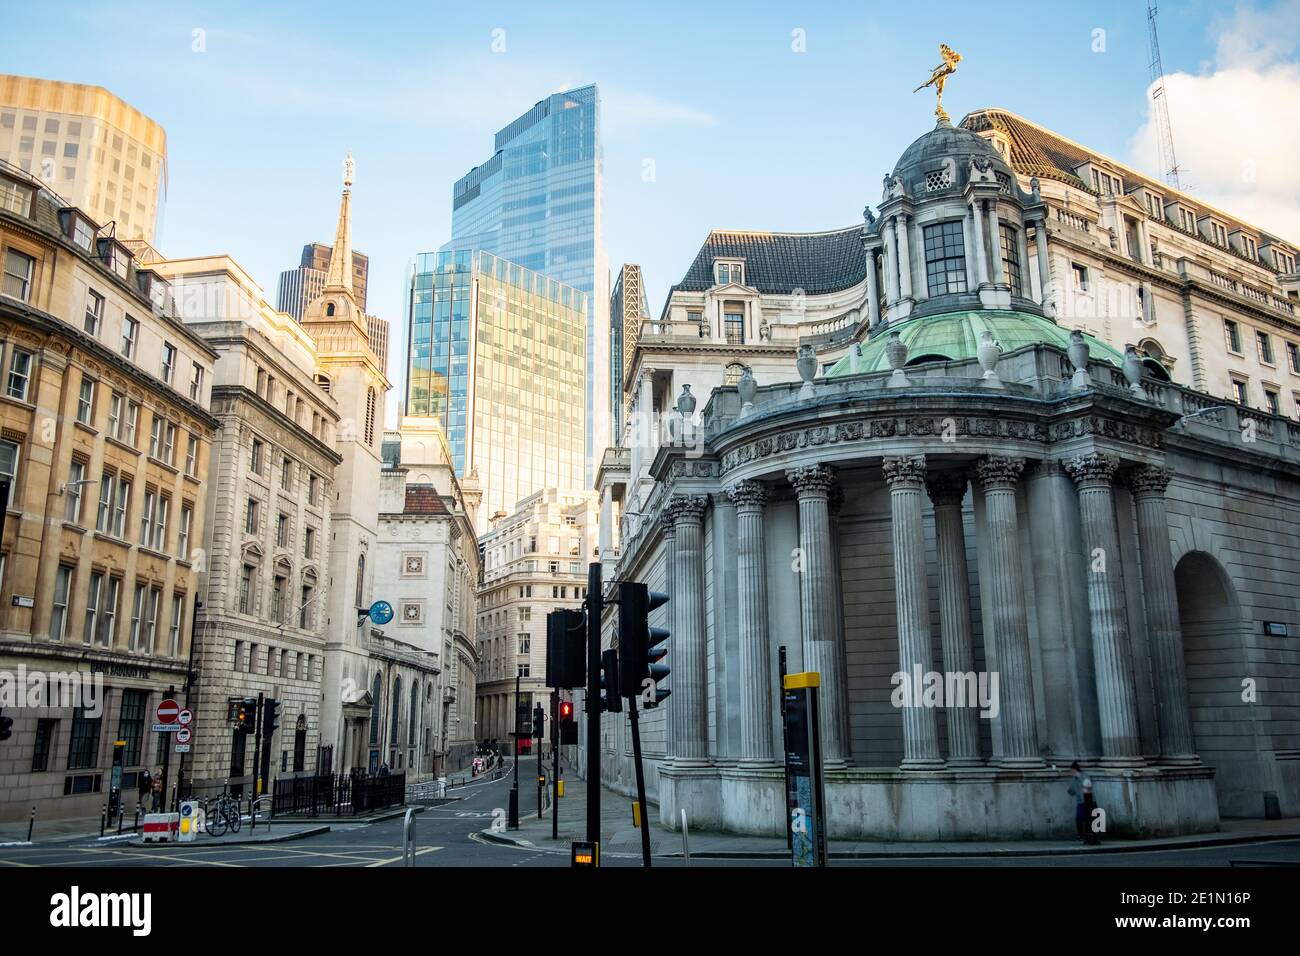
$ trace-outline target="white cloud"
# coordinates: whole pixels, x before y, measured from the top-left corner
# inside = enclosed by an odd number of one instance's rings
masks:
[[[642,92],[614,87],[602,87],[603,109],[603,119],[606,132],[615,133],[620,130],[664,125],[715,126],[719,120],[708,112]]]
[[[1165,76],[1165,86],[1181,180],[1186,192],[1292,242],[1300,242],[1300,179],[1295,174],[1294,157],[1300,153],[1300,63],[1294,59],[1300,35],[1300,0],[1285,0],[1264,12],[1249,4],[1240,4],[1231,20],[1216,25],[1219,35],[1215,59],[1199,76],[1180,72]],[[1159,170],[1159,147],[1154,115],[1150,115],[1131,140],[1130,153],[1135,165],[1150,170]]]

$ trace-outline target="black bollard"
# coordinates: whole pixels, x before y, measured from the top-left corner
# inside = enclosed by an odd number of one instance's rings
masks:
[[[107,805],[103,804],[101,807],[101,818],[100,837],[102,838],[104,835],[107,819]]]
[[[33,806],[31,812],[27,837],[27,842],[31,843],[36,813],[36,806]]]

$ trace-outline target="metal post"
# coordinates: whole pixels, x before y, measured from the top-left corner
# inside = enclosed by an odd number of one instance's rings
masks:
[[[415,808],[411,807],[406,811],[403,830],[403,844],[402,865],[408,867],[415,867]]]
[[[169,732],[165,737],[166,742],[164,747],[163,762],[161,773],[162,777],[160,785],[160,799],[162,803],[160,809],[166,813],[168,809],[168,782],[170,759],[170,755],[175,739]],[[169,685],[167,692],[166,699],[173,700],[175,693],[174,685]]]
[[[560,762],[559,751],[560,744],[559,727],[559,694],[558,689],[553,689],[551,695],[551,732],[553,765],[552,796],[552,839],[558,841],[558,810],[559,788],[559,766]]]
[[[601,698],[600,694],[601,622],[603,603],[601,574],[603,566],[597,562],[589,563],[588,583],[586,601],[588,658],[585,709],[587,716],[587,808],[586,841],[597,845],[600,840],[600,726]]]
[[[647,806],[639,729],[637,697],[627,697],[628,707],[634,754],[634,761],[638,804],[640,812],[640,824],[643,867],[648,868],[652,867]]]
[[[538,783],[537,802],[538,806],[537,813],[539,821],[543,819],[544,787],[544,782],[542,746],[544,738],[544,734],[538,734],[536,738],[537,742],[537,773]],[[542,710],[540,703],[535,708],[534,714],[539,714]]]
[[[789,738],[786,720],[786,706],[784,684],[787,673],[787,649],[785,645],[780,645],[779,652],[778,697],[782,725],[783,747],[782,762],[785,785],[785,832],[788,850],[793,850],[793,837],[791,807],[791,790],[788,759],[789,747]]]
[[[257,711],[255,718],[255,742],[253,768],[254,786],[254,795],[260,795],[262,776],[266,769],[260,766],[262,729],[261,722],[265,698],[264,692],[259,692]],[[250,667],[256,662],[250,661]]]
[[[34,824],[36,817],[37,810],[36,806],[33,806],[31,812],[29,823],[29,827],[27,835],[27,841],[29,844],[32,840]]]
[[[517,668],[514,702],[514,732],[513,737],[515,753],[513,757],[513,781],[509,799],[508,818],[508,828],[513,829],[519,829],[519,787],[518,772],[520,760],[519,698],[520,694],[520,676]]]
[[[101,804],[101,816],[100,837],[103,838],[107,821],[107,804]]]
[[[683,847],[683,853],[686,867],[690,865],[689,841],[688,831],[687,814],[685,808],[681,808],[681,824]]]
[[[185,688],[185,709],[189,709],[191,702],[191,686],[194,682],[194,649],[197,626],[197,614],[204,604],[196,596],[192,608],[191,632]],[[179,799],[185,792],[185,775],[187,759],[187,754],[183,753],[180,756],[177,776],[178,782],[177,794]],[[179,810],[178,805],[175,810]]]

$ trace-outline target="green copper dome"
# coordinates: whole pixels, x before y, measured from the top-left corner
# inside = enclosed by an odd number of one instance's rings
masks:
[[[877,332],[861,345],[861,355],[857,362],[856,374],[891,370],[884,348],[893,332],[897,332],[900,340],[907,347],[908,364],[921,360],[945,359],[952,361],[975,359],[982,333],[989,329],[1005,353],[1033,344],[1048,344],[1064,350],[1068,348],[1070,331],[1041,316],[1017,311],[983,310],[955,312],[909,319]],[[1109,362],[1118,368],[1123,368],[1123,353],[1085,332],[1084,338],[1089,347],[1091,359]],[[825,375],[829,378],[851,374],[851,353],[838,361]]]

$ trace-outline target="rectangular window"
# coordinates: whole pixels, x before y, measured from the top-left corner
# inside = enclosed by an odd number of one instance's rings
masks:
[[[193,513],[192,507],[187,504],[182,504],[178,529],[177,557],[184,561],[189,561],[189,544]]]
[[[96,384],[94,380],[87,377],[83,374],[80,381],[77,406],[76,422],[86,425],[92,425],[93,419],[95,388]]]
[[[108,417],[108,432],[109,436],[134,448],[135,444],[135,435],[140,406],[136,403],[129,400],[119,393],[114,392],[111,396]]]
[[[241,572],[239,600],[239,609],[241,613],[249,614],[253,613],[253,578],[254,568],[249,565],[244,565]]]
[[[301,600],[298,613],[298,626],[303,629],[309,629],[310,625],[310,607],[313,596],[313,588],[308,585],[304,585],[301,590]]]
[[[116,483],[116,498],[113,511],[111,532],[115,537],[124,538],[127,525],[128,509],[131,490],[131,482],[119,476]]]
[[[178,594],[173,594],[169,631],[167,657],[178,658],[180,645],[180,636],[184,610],[184,595]]]
[[[286,491],[290,491],[292,486],[292,472],[293,464],[291,459],[285,457],[282,461],[282,466],[281,481],[280,485],[282,490]]]
[[[260,476],[262,471],[263,447],[263,443],[259,440],[253,438],[251,448],[251,455],[250,466],[252,471]]]
[[[315,557],[315,529],[307,527],[304,532],[304,557],[310,559]]]
[[[1271,340],[1268,334],[1257,331],[1256,334],[1259,357],[1260,361],[1271,365],[1274,361],[1274,357]]]
[[[92,572],[88,589],[83,632],[83,644],[90,645],[96,639],[99,620],[100,608],[104,590],[105,576],[100,572]]]
[[[1272,414],[1277,415],[1281,415],[1280,401],[1280,397],[1278,392],[1272,389],[1265,388],[1264,393],[1267,410]]]
[[[192,372],[190,386],[189,397],[195,401],[201,401],[204,373],[204,368],[196,362],[192,364]]]
[[[121,586],[121,578],[111,577],[107,579],[102,601],[102,609],[99,615],[96,638],[98,644],[105,647],[112,647],[115,639],[115,625],[118,609]]]
[[[104,307],[104,297],[93,290],[88,290],[84,318],[84,330],[92,336],[97,336],[102,322]]]
[[[56,572],[52,613],[49,634],[50,641],[62,641],[65,636],[69,595],[70,597],[73,569],[66,566],[59,566]]]
[[[82,490],[86,467],[84,462],[74,460],[70,463],[68,480],[65,486],[64,492],[66,500],[64,521],[74,524],[80,524],[83,498]]]
[[[1239,404],[1244,405],[1248,405],[1248,389],[1247,382],[1239,379],[1232,379],[1232,385],[1233,399]]]
[[[289,516],[283,513],[280,513],[277,520],[277,534],[276,543],[278,547],[284,548],[288,548],[289,524]]]
[[[6,386],[7,397],[26,402],[30,383],[32,360],[32,354],[16,348],[11,353]]]
[[[124,742],[122,761],[124,767],[140,765],[144,723],[147,706],[148,692],[143,690],[124,690],[119,717],[118,739]]]
[[[109,533],[111,529],[112,505],[114,495],[115,479],[113,475],[106,474],[101,477],[101,485],[96,526],[96,530],[102,533]]]
[[[518,676],[523,677],[530,677],[530,667],[529,663],[519,663],[517,670]]]
[[[185,474],[191,477],[197,477],[198,438],[194,435],[188,436],[185,466]]]
[[[286,595],[287,581],[285,577],[276,574],[273,581],[272,620],[278,623],[286,623]]]
[[[146,605],[148,594],[148,588],[142,584],[137,584],[134,593],[128,643],[128,651],[137,651],[141,649],[143,632],[142,627],[143,621],[146,611]]]
[[[964,238],[963,223],[959,220],[924,227],[923,234],[928,296],[934,296],[967,291],[967,278],[964,251]]]
[[[101,721],[101,717],[87,718],[84,706],[78,706],[74,711],[72,723],[68,764],[67,769],[72,770],[93,768],[97,766]]]
[[[728,344],[744,344],[744,316],[743,307],[728,306],[724,308],[724,331],[725,339]]]
[[[171,384],[177,356],[177,350],[175,346],[169,343],[164,342],[162,350],[162,360],[160,370],[160,376],[165,383]]]
[[[161,588],[151,588],[147,597],[145,618],[143,651],[152,656],[156,650],[156,638],[161,598]]]
[[[57,732],[58,719],[46,718],[39,718],[37,725],[32,764],[32,772],[46,772],[49,768],[49,758],[53,748]]]
[[[1239,327],[1236,321],[1225,319],[1224,324],[1225,335],[1228,349],[1235,353],[1241,354],[1242,348]]]
[[[1023,296],[1023,288],[1017,231],[1004,223],[999,223],[1000,243],[1000,251],[1005,279],[1010,286],[1013,296]]]
[[[155,492],[146,490],[144,497],[141,520],[140,544],[145,547],[152,547],[154,540],[154,519],[157,496]]]
[[[522,655],[526,655],[530,653],[531,645],[530,635],[524,633],[518,634],[518,654]]]
[[[17,444],[13,442],[0,440],[0,479],[8,480],[10,484],[9,500],[0,501],[0,508],[8,509],[11,504],[16,493],[18,458],[19,454]]]
[[[1300,374],[1300,347],[1296,343],[1288,342],[1286,346],[1288,357],[1288,362],[1292,373]]]
[[[124,319],[120,352],[127,358],[134,358],[138,342],[139,328],[139,322],[128,315]]]
[[[1074,285],[1074,291],[1080,293],[1087,294],[1089,290],[1089,273],[1087,267],[1076,263],[1072,263],[1072,273]]]
[[[29,298],[34,267],[34,258],[11,249],[6,252],[2,290],[5,295],[27,302]]]
[[[308,476],[308,503],[314,506],[317,504],[318,478],[314,474]]]
[[[255,534],[258,528],[258,502],[254,499],[249,498],[247,503],[245,529],[246,533]]]

